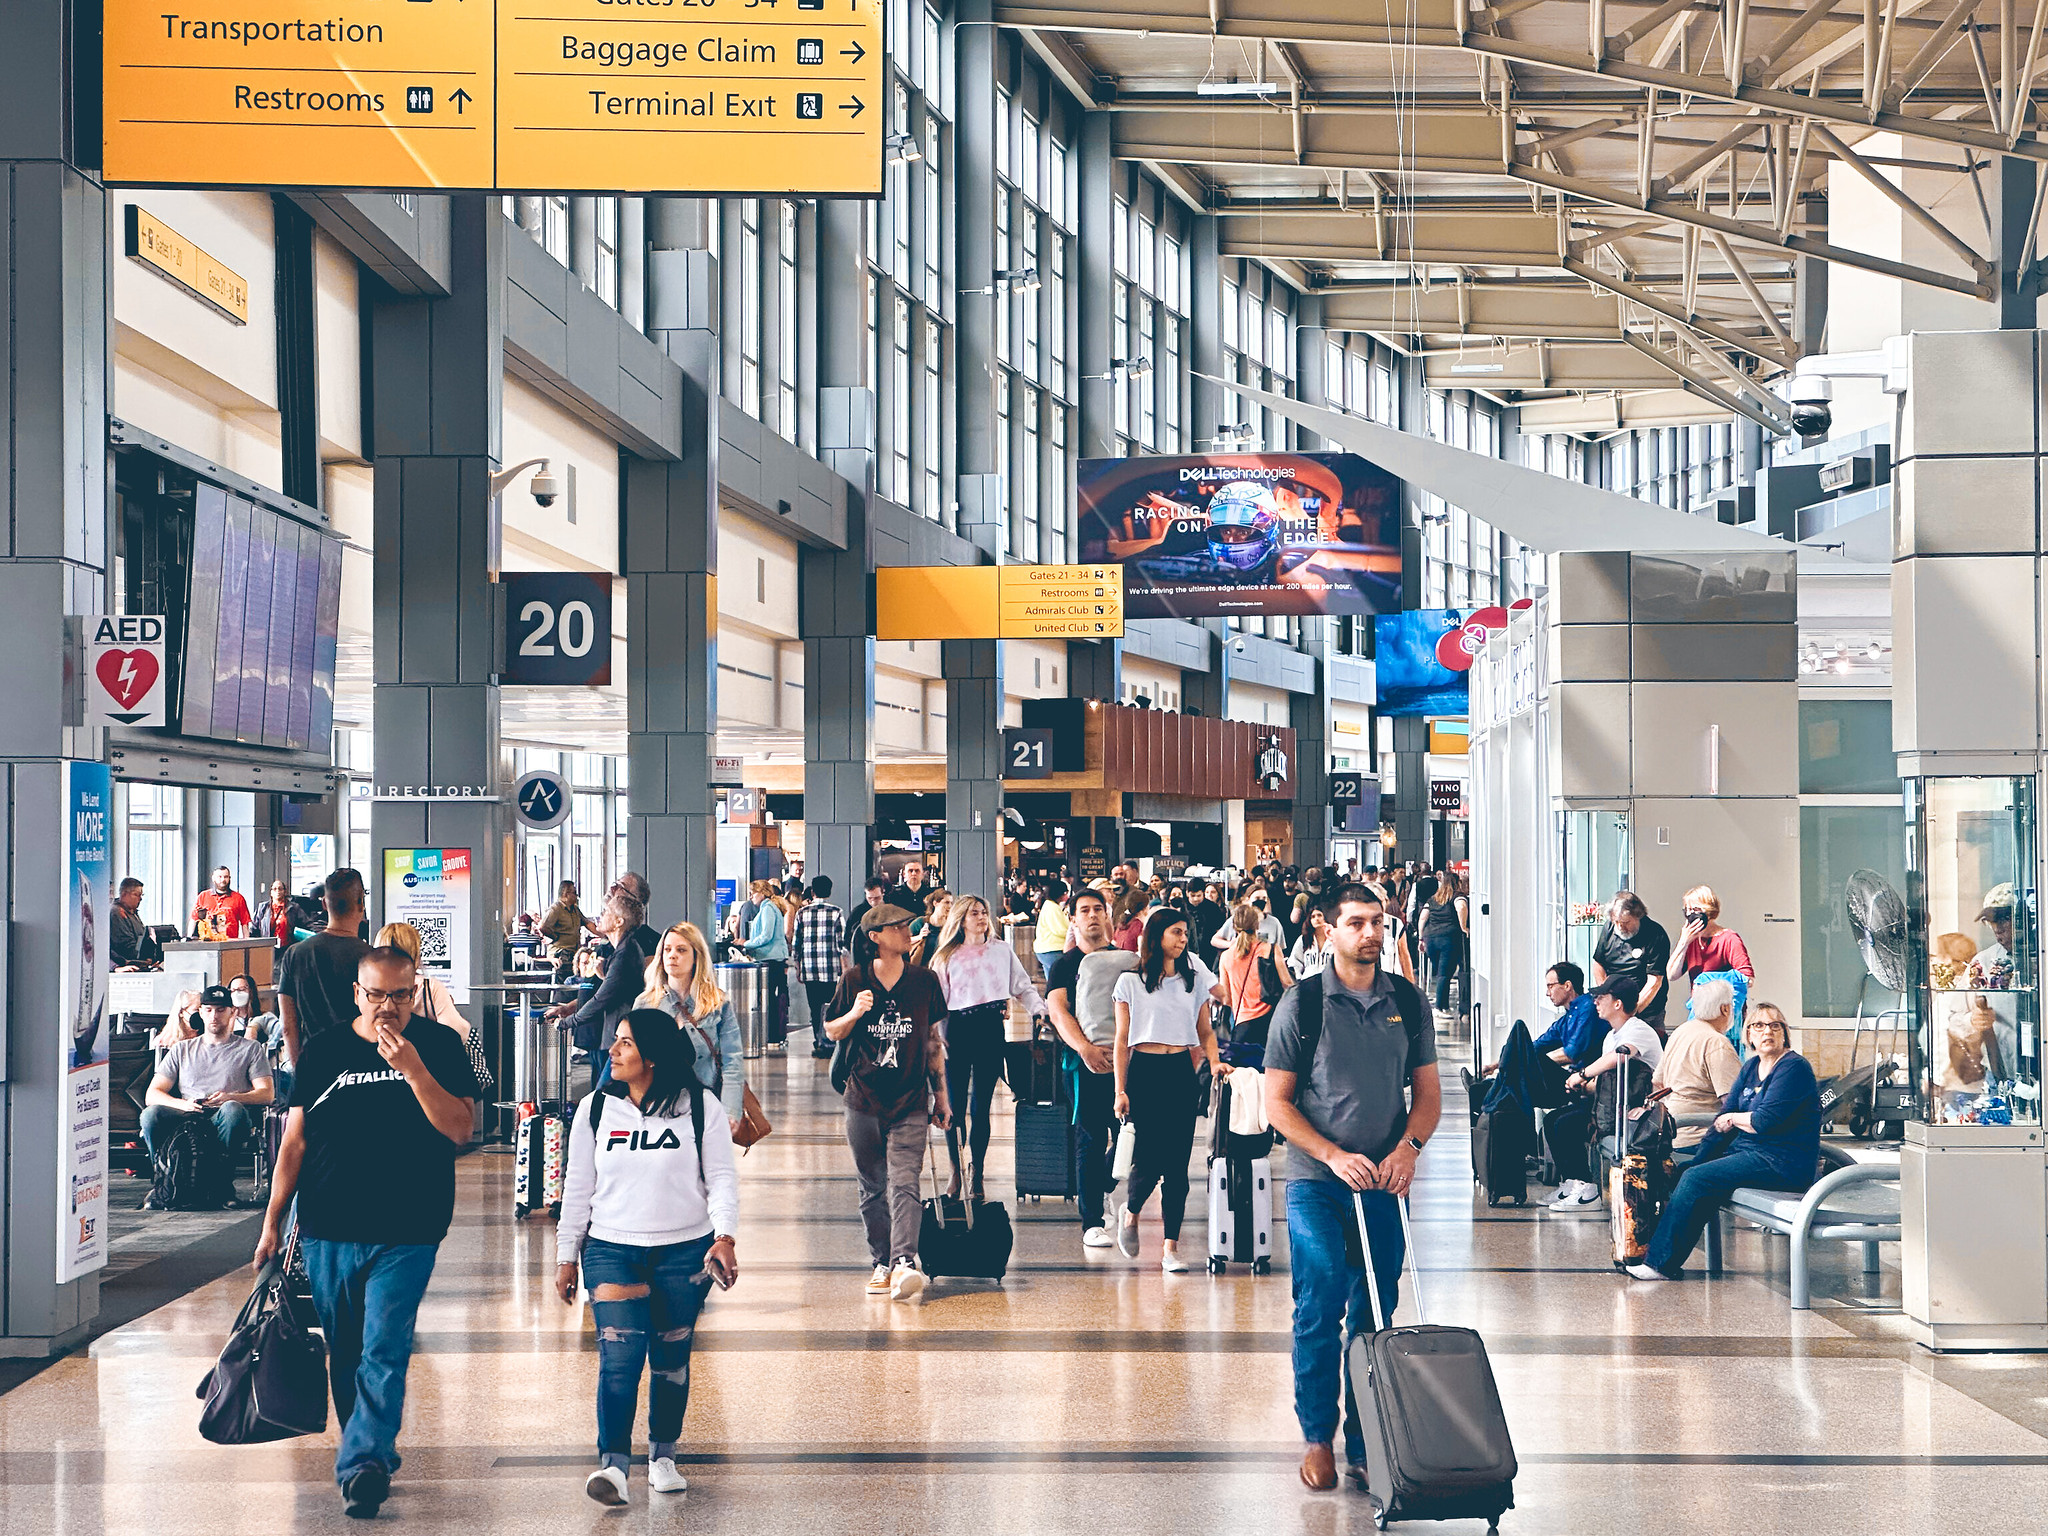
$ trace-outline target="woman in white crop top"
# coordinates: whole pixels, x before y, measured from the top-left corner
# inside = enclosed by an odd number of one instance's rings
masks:
[[[1004,1070],[1006,1005],[1014,997],[1034,1020],[1048,1015],[1048,1008],[1031,982],[1009,938],[998,938],[986,900],[967,894],[953,902],[930,963],[946,997],[947,1013],[944,1029],[948,1099],[962,1125],[972,1156],[971,1198],[982,1199],[994,1086]],[[960,1137],[947,1135],[954,1168],[948,1198],[959,1198],[962,1174]]]
[[[651,1491],[676,1492],[686,1485],[673,1460],[687,1405],[691,1342],[695,1322],[712,1282],[729,1288],[738,1277],[735,1243],[738,1185],[728,1118],[697,1074],[693,1042],[672,1017],[660,1008],[635,1008],[620,1021],[610,1052],[611,1081],[584,1099],[572,1124],[557,1246],[556,1289],[566,1304],[575,1301],[579,1258],[596,1323],[600,1361],[597,1408],[600,1467],[587,1478],[586,1493],[603,1505],[623,1505],[642,1371],[650,1366],[648,1483]]]
[[[1223,1070],[1208,1011],[1217,980],[1191,951],[1186,914],[1161,906],[1149,915],[1139,942],[1139,968],[1118,978],[1113,992],[1117,1025],[1114,1059],[1117,1116],[1130,1118],[1136,1133],[1135,1157],[1115,1236],[1120,1250],[1128,1257],[1138,1256],[1137,1215],[1156,1186],[1160,1189],[1165,1243],[1161,1269],[1174,1274],[1188,1269],[1178,1253],[1178,1237],[1188,1190],[1188,1172],[1197,1112],[1193,1050],[1206,1054],[1215,1075]]]

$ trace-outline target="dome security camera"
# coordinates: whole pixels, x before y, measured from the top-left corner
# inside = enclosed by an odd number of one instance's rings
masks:
[[[1824,436],[1832,427],[1831,384],[1827,378],[1810,374],[1794,374],[1789,391],[1790,419],[1795,432],[1806,437]]]
[[[1238,637],[1233,643],[1233,650],[1239,654],[1243,654],[1246,650],[1246,642],[1242,637]]]
[[[530,491],[537,505],[543,508],[552,507],[560,493],[559,483],[545,465],[534,476],[530,485]]]

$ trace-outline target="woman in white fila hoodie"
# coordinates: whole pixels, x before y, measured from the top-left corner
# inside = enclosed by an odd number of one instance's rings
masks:
[[[692,1040],[665,1010],[636,1007],[620,1023],[610,1051],[611,1081],[582,1101],[572,1125],[557,1248],[557,1291],[568,1305],[575,1301],[579,1261],[597,1325],[600,1365],[597,1405],[599,1466],[586,1481],[586,1493],[604,1505],[624,1505],[642,1367],[650,1367],[648,1481],[651,1492],[677,1492],[687,1486],[673,1459],[687,1406],[693,1329],[712,1282],[728,1289],[738,1277],[735,1243],[738,1184],[728,1117],[699,1079]]]

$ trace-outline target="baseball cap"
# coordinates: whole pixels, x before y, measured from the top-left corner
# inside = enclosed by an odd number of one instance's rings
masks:
[[[210,1006],[229,1007],[233,1006],[232,994],[228,986],[216,983],[203,989],[199,1000],[201,1006]]]
[[[1590,989],[1586,995],[1590,997],[1613,996],[1632,1013],[1641,997],[1642,983],[1634,977],[1623,975],[1615,975]]]
[[[1988,921],[1996,917],[2010,918],[2016,905],[2016,897],[2014,887],[2009,881],[1993,887],[1985,895],[1982,909],[1978,915],[1978,921]]]
[[[860,926],[863,931],[871,932],[883,928],[912,923],[915,915],[900,906],[884,903],[872,907],[862,916]]]

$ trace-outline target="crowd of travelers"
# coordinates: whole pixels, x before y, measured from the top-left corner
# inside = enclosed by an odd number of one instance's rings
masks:
[[[588,915],[572,882],[532,927],[561,992],[548,1016],[590,1060],[590,1077],[568,1129],[553,1287],[566,1303],[587,1296],[598,1333],[598,1463],[585,1488],[601,1504],[626,1503],[641,1379],[648,1378],[647,1488],[673,1493],[696,1320],[710,1290],[738,1280],[736,1134],[754,1112],[738,1013],[718,967],[743,960],[761,968],[772,1039],[786,1039],[800,992],[816,1057],[831,1058],[871,1264],[866,1293],[905,1301],[922,1293],[923,1172],[938,1131],[950,1154],[949,1200],[985,1199],[993,1106],[1018,1015],[1050,1026],[1075,1137],[1081,1246],[1141,1256],[1141,1219],[1157,1212],[1160,1270],[1177,1274],[1195,1135],[1213,1085],[1248,1061],[1261,1069],[1262,1119],[1290,1150],[1285,1209],[1295,1308],[1293,1363],[1307,1487],[1335,1487],[1345,1341],[1377,1325],[1358,1253],[1368,1254],[1385,1321],[1397,1303],[1405,1240],[1399,1205],[1444,1108],[1436,1064],[1438,1030],[1467,1005],[1470,905],[1459,873],[1422,864],[1366,875],[1269,867],[1174,879],[1121,862],[1096,879],[1016,875],[988,897],[948,890],[914,857],[840,907],[830,878],[754,881],[717,928],[648,925],[648,882],[625,873]],[[454,1208],[454,1162],[473,1137],[489,1079],[480,1045],[443,984],[419,971],[420,935],[402,923],[368,934],[361,877],[343,868],[323,883],[316,910],[275,897],[247,926],[284,934],[274,1014],[247,976],[180,1001],[164,1028],[141,1130],[153,1153],[193,1115],[234,1155],[245,1155],[268,1105],[283,1118],[257,1260],[295,1250],[326,1340],[340,1439],[335,1471],[349,1515],[374,1516],[390,1494],[414,1323]],[[1524,1079],[1558,1183],[1547,1210],[1582,1211],[1603,1201],[1600,1099],[1659,1102],[1681,1122],[1672,1156],[1678,1172],[1634,1277],[1676,1278],[1727,1191],[1747,1184],[1800,1189],[1814,1177],[1819,1122],[1816,1084],[1774,1005],[1747,1001],[1754,968],[1709,888],[1689,890],[1677,942],[1627,890],[1613,899],[1585,970],[1562,959],[1544,977],[1555,1016],[1511,1065],[1462,1074],[1474,1109],[1510,1074]],[[1356,1479],[1364,1452],[1355,1419],[1342,1425],[1345,1462]],[[198,915],[211,923],[230,906],[218,880]],[[1665,1023],[1678,982],[1688,982],[1683,1023]]]

